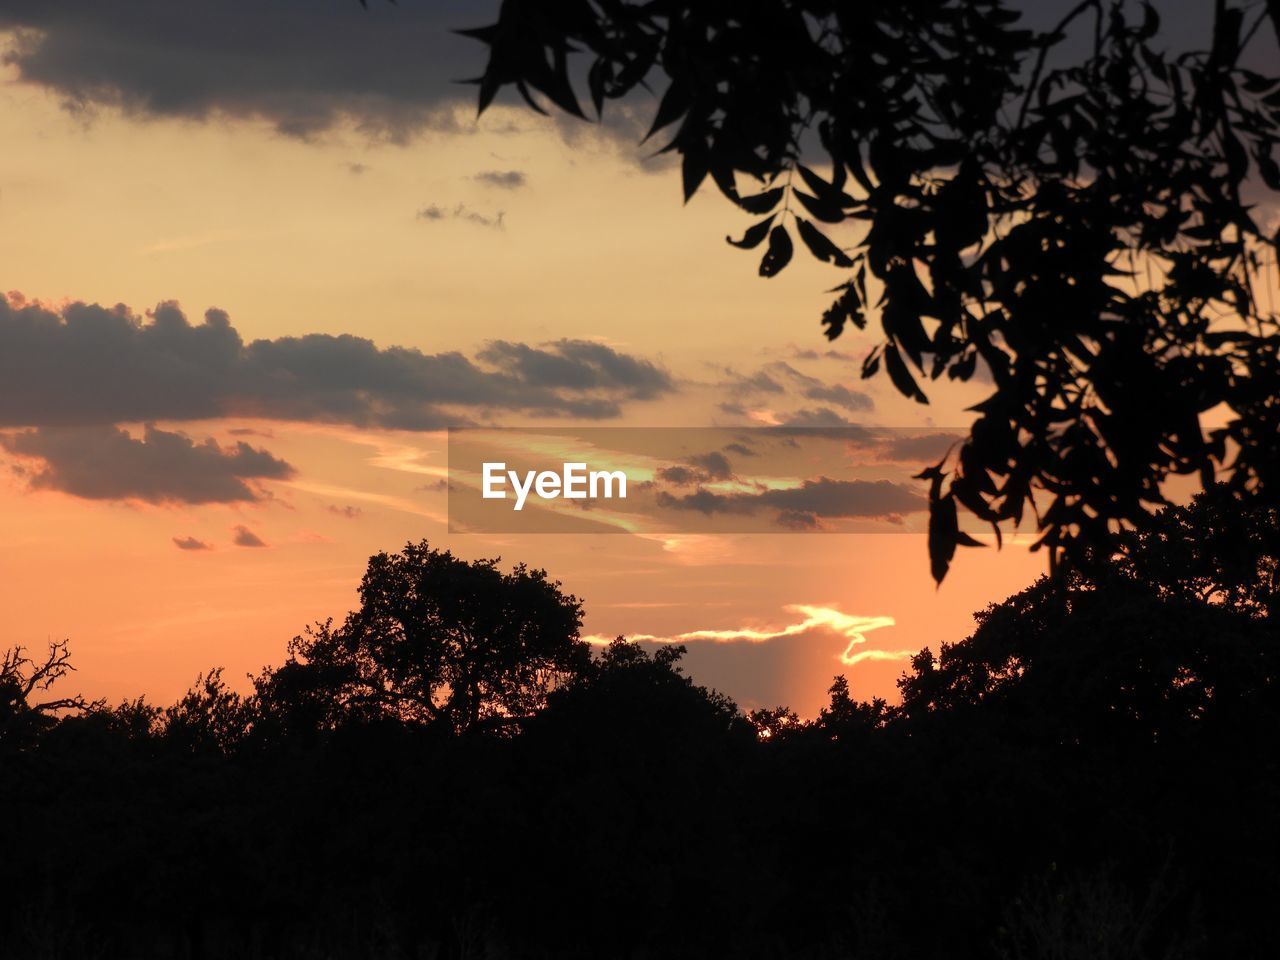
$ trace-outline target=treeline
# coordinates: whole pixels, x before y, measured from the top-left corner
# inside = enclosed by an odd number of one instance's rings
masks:
[[[294,639],[284,664],[255,677],[251,694],[234,693],[215,669],[173,706],[88,703],[50,689],[70,668],[62,644],[40,659],[12,651],[0,666],[0,805],[4,826],[0,882],[0,956],[8,958],[903,958],[1268,957],[1280,950],[1273,909],[1280,890],[1280,645],[1276,631],[1276,516],[1212,493],[1174,510],[1089,571],[1062,572],[981,613],[969,639],[918,655],[900,681],[901,703],[855,701],[840,677],[821,716],[804,722],[784,708],[749,713],[680,672],[681,648],[644,649],[621,640],[594,655],[579,639],[582,605],[539,571],[463,561],[422,543],[371,559],[355,614]]]

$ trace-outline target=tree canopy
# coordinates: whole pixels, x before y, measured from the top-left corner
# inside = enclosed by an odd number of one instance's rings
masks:
[[[496,559],[469,562],[422,542],[407,544],[402,553],[373,555],[359,588],[360,605],[339,628],[325,622],[292,642],[287,663],[258,680],[258,693],[270,713],[281,720],[315,729],[351,720],[375,720],[388,717],[440,725],[454,732],[518,722],[542,706],[548,693],[585,670],[590,660],[586,644],[580,638],[582,604],[543,572],[518,564],[510,573],[500,570]]]
[[[862,702],[843,676],[831,685],[829,706],[807,721],[783,707],[750,711],[681,671],[682,647],[615,642],[590,656],[576,632],[580,606],[543,573],[464,560],[420,543],[371,558],[355,615],[295,641],[289,658],[240,694],[214,668],[167,709],[132,700],[113,708],[54,692],[69,666],[61,643],[44,658],[11,652],[0,671],[0,813],[14,828],[0,836],[8,870],[0,872],[0,955],[7,957],[458,957],[877,957],[896,958],[1273,956],[1280,947],[1273,906],[1280,875],[1280,767],[1273,755],[1280,714],[1280,646],[1274,618],[1274,512],[1243,509],[1218,487],[1134,537],[1107,580],[1061,573],[979,613],[972,636],[917,656],[901,679],[902,703]],[[1184,563],[1194,542],[1206,545],[1198,562]]]
[[[1279,63],[1280,0],[1204,4],[1213,24],[1199,49],[1169,50],[1157,8],[1144,0],[1080,0],[1049,30],[1030,30],[1004,0],[838,3],[831,0],[651,0],[504,0],[497,23],[465,33],[489,46],[488,64],[478,82],[481,111],[509,84],[540,112],[551,106],[583,118],[582,90],[596,113],[643,88],[661,88],[648,136],[679,157],[686,200],[707,181],[756,220],[733,245],[763,251],[759,274],[773,277],[788,265],[798,244],[845,274],[821,322],[829,339],[876,318],[884,336],[864,359],[864,377],[883,369],[899,392],[926,404],[931,380],[990,381],[965,440],[930,470],[932,572],[941,580],[959,546],[977,543],[960,531],[958,507],[998,529],[1031,513],[1051,556],[1082,562],[1165,501],[1163,484],[1172,475],[1191,475],[1208,484],[1222,473],[1233,490],[1275,498],[1280,490],[1280,406],[1273,394],[1280,372],[1275,239],[1255,200],[1280,186],[1274,150],[1280,131],[1280,76],[1263,66]]]

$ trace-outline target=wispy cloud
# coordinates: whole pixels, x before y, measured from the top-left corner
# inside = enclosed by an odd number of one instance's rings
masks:
[[[513,190],[523,187],[527,184],[527,176],[520,170],[490,170],[476,173],[473,179],[486,185],[502,189]]]
[[[451,220],[459,220],[480,226],[500,230],[505,228],[505,212],[501,210],[492,215],[473,210],[461,203],[451,208],[446,208],[434,203],[419,209],[417,219],[432,222]]]
[[[909,658],[915,654],[914,650],[857,649],[866,644],[868,633],[895,625],[895,618],[888,616],[864,616],[849,614],[835,607],[792,603],[784,608],[787,612],[800,615],[803,619],[775,627],[746,626],[717,629],[699,629],[671,635],[631,634],[625,637],[632,642],[670,644],[717,643],[762,643],[814,633],[836,634],[847,642],[839,658],[845,665],[854,665],[867,660],[897,660]],[[607,645],[615,638],[601,635],[589,635],[585,641],[594,645]]]

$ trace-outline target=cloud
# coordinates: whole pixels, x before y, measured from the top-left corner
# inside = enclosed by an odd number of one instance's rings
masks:
[[[863,616],[848,614],[836,607],[801,604],[791,604],[783,608],[788,612],[801,615],[802,620],[775,627],[754,627],[746,626],[723,629],[699,629],[671,635],[633,634],[625,636],[630,642],[665,644],[718,643],[765,643],[815,632],[831,632],[841,637],[848,642],[839,660],[847,665],[853,665],[868,659],[905,659],[915,655],[915,650],[876,650],[858,651],[854,649],[867,643],[866,633],[896,625],[894,618],[887,616]],[[614,637],[591,635],[584,639],[594,645],[608,645]]]
[[[697,483],[704,483],[732,478],[733,474],[732,466],[727,458],[717,450],[708,453],[688,457],[684,464],[659,468],[655,475],[658,480],[678,486],[685,486]]]
[[[712,451],[707,453],[692,456],[687,459],[691,465],[701,468],[710,478],[717,480],[729,479],[733,476],[732,466],[728,459],[721,453],[717,451]]]
[[[830,383],[801,371],[785,361],[773,361],[749,374],[740,374],[731,369],[726,369],[723,387],[736,397],[759,397],[764,394],[773,397],[790,394],[809,400],[836,405],[850,411],[870,411],[874,409],[874,401],[867,393],[853,389],[841,383]],[[732,414],[734,404],[722,404],[722,409]],[[809,354],[802,354],[802,358],[808,358]]]
[[[206,551],[212,549],[211,545],[194,537],[173,537],[172,541],[178,549],[185,551]]]
[[[844,430],[846,436],[853,436],[858,427],[840,414],[828,408],[806,408],[783,414],[779,419],[779,426],[804,429],[818,429],[832,427]]]
[[[881,455],[886,459],[902,462],[917,463],[932,463],[939,460],[965,438],[963,433],[937,433],[893,436],[884,440],[881,449]]]
[[[520,170],[508,170],[504,171],[492,170],[490,171],[482,171],[474,175],[473,179],[486,185],[511,190],[523,187],[527,184],[527,176]]]
[[[358,507],[350,505],[339,506],[332,504],[326,509],[330,512],[346,519],[355,519],[360,517],[363,513],[362,509]]]
[[[418,219],[426,221],[460,220],[481,226],[500,230],[505,229],[504,212],[500,210],[494,215],[487,215],[468,209],[464,203],[460,203],[450,210],[435,204],[431,204],[419,210],[417,214]]]
[[[853,355],[845,351],[830,349],[820,351],[810,348],[802,348],[792,344],[789,355],[792,359],[804,361],[813,361],[825,358],[846,361],[852,361],[856,359]]]
[[[807,387],[803,392],[803,396],[807,399],[834,403],[847,409],[869,411],[874,409],[874,402],[868,394],[850,389],[840,384],[818,384]]]
[[[189,504],[249,502],[264,498],[258,481],[293,477],[293,467],[266,451],[241,442],[224,448],[211,438],[198,443],[185,435],[148,426],[140,439],[121,429],[110,427],[46,427],[0,436],[0,446],[14,456],[37,461],[35,466],[20,468],[32,489],[55,490],[85,499]]]
[[[886,480],[843,480],[821,477],[805,480],[797,487],[726,493],[701,489],[689,494],[675,494],[662,490],[656,494],[656,502],[662,508],[693,511],[709,516],[720,514],[754,514],[766,509],[777,510],[779,523],[794,528],[816,527],[820,519],[885,518],[922,510],[926,504],[924,498],[909,486]]]
[[[459,352],[427,354],[415,349],[377,346],[369,339],[348,335],[313,334],[244,343],[224,311],[207,310],[203,323],[191,324],[176,303],[162,303],[145,318],[120,305],[113,307],[75,303],[56,308],[0,296],[0,427],[78,425],[202,420],[236,416],[428,431],[472,422],[470,414],[515,411],[546,416],[598,419],[620,415],[622,402],[653,398],[676,389],[670,374],[653,363],[593,342],[568,339],[538,346],[500,341],[489,344],[474,360]]]
[[[659,480],[677,486],[686,486],[704,482],[707,478],[704,472],[687,466],[676,465],[657,469],[655,476]]]
[[[289,136],[310,137],[346,120],[371,134],[400,141],[423,129],[456,127],[455,106],[474,108],[474,89],[452,82],[482,72],[484,47],[450,33],[454,28],[476,26],[493,20],[497,4],[460,0],[433,0],[429,3],[371,4],[366,10],[353,0],[274,0],[268,3],[225,0],[130,0],[126,3],[97,0],[8,0],[0,9],[0,31],[14,31],[18,40],[6,58],[23,81],[49,89],[77,108],[118,107],[134,115],[201,120],[220,117],[264,119]]]
[[[534,348],[522,343],[494,340],[477,354],[478,359],[515,375],[522,381],[559,389],[586,391],[608,388],[622,390],[632,399],[652,399],[675,388],[670,375],[649,361],[618,352],[603,344],[580,340],[561,340],[546,348]]]
[[[264,541],[248,528],[243,525],[239,525],[234,528],[233,544],[243,547],[257,548],[266,547],[267,545]]]

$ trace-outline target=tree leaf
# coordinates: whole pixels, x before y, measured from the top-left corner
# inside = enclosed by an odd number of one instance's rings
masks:
[[[845,218],[843,210],[837,205],[821,200],[802,191],[793,189],[792,194],[806,209],[812,215],[818,220],[828,223],[841,223]]]
[[[647,142],[657,131],[679,119],[688,109],[691,103],[690,91],[687,85],[679,80],[673,80],[664,94],[649,130],[641,142]]]
[[[759,274],[764,277],[772,277],[781,271],[791,260],[793,253],[793,243],[785,227],[776,225],[769,234],[769,246],[760,264]]]
[[[740,240],[734,240],[731,236],[727,236],[726,241],[731,245],[743,249],[752,249],[758,246],[765,238],[776,215],[772,215],[748,228]]]
[[[822,261],[831,263],[838,267],[846,268],[854,266],[852,259],[807,220],[797,217],[796,224],[800,236],[814,257]]]
[[[742,196],[737,199],[738,205],[747,212],[761,214],[771,211],[782,198],[785,190],[782,186],[753,195]]]
[[[941,583],[948,571],[960,538],[957,509],[955,499],[951,494],[941,497],[931,499],[929,510],[928,537],[928,549],[932,576],[937,584]]]
[[[884,348],[883,353],[887,372],[895,386],[903,395],[911,398],[922,404],[928,404],[928,399],[918,385],[900,355],[898,348],[894,344],[889,344]]]

